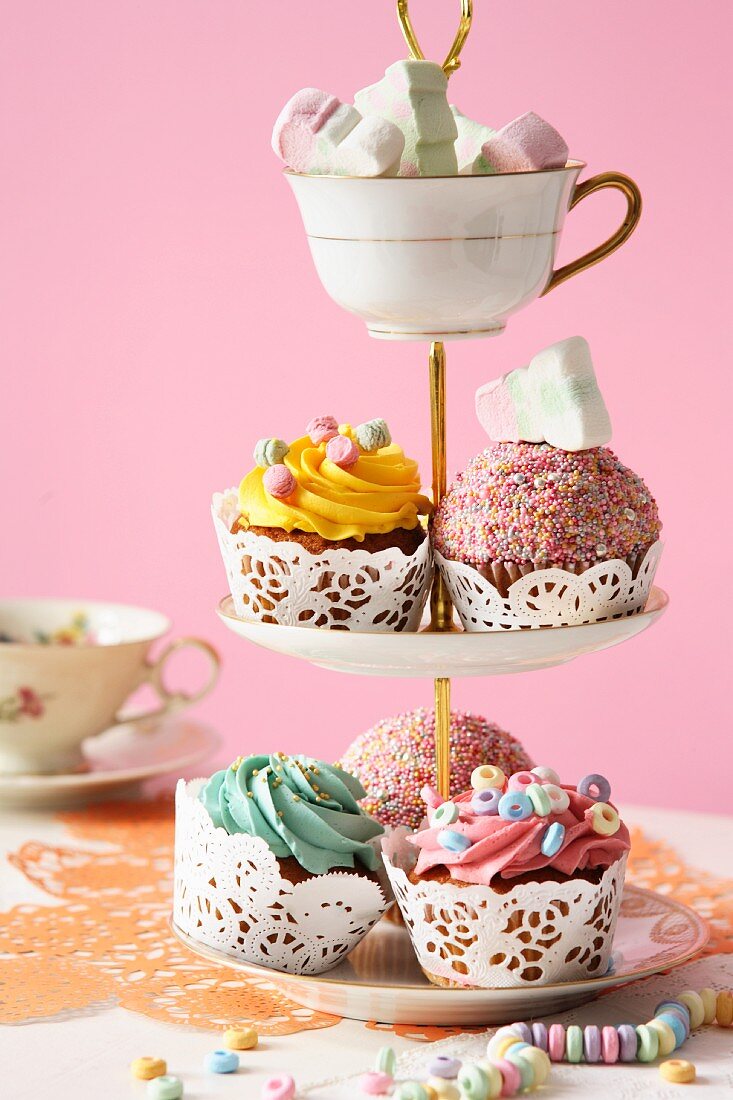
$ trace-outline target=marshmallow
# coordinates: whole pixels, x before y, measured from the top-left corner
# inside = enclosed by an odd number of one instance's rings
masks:
[[[476,408],[478,419],[490,438],[498,442],[511,441],[546,442],[554,447],[568,451],[580,451],[604,445],[611,439],[611,425],[609,415],[597,383],[588,344],[583,337],[572,337],[546,348],[534,357],[527,368],[520,368],[480,388],[476,394]]]
[[[447,101],[447,78],[439,64],[423,60],[407,60],[394,63],[387,69],[383,80],[356,93],[354,103],[364,117],[381,116],[399,127],[405,139],[399,174],[403,176],[457,175],[457,162],[454,144],[458,133],[456,123]]]
[[[383,118],[374,116],[365,120],[355,108],[318,89],[306,88],[296,93],[282,109],[273,129],[272,146],[275,152],[286,165],[295,171],[318,175],[349,175],[370,177],[397,173],[405,140],[399,128]]]
[[[498,172],[520,172],[565,167],[570,150],[561,135],[548,123],[532,112],[528,112],[509,123],[486,140],[482,147],[481,156]]]
[[[492,174],[496,171],[482,156],[482,147],[495,133],[494,129],[473,120],[464,115],[455,105],[450,105],[456,124],[458,134],[455,147],[459,174]]]

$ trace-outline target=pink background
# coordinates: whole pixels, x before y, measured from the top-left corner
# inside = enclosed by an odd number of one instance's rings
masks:
[[[429,480],[429,418],[424,346],[371,341],[362,325],[329,302],[316,279],[296,208],[269,147],[271,124],[285,100],[302,85],[315,84],[348,99],[405,52],[390,2],[326,0],[278,5],[227,0],[147,0],[142,4],[25,0],[5,7],[0,64],[4,77],[2,248],[4,306],[9,325],[0,417],[4,524],[0,562],[6,594],[87,596],[146,604],[168,612],[178,633],[200,633],[216,642],[224,658],[220,687],[199,711],[225,734],[229,754],[273,747],[333,756],[378,717],[431,702],[431,682],[346,678],[247,646],[226,632],[213,614],[226,582],[209,517],[209,496],[246,473],[256,437],[298,435],[311,415],[325,410],[354,423],[382,414]],[[722,437],[730,415],[730,309],[722,280],[730,207],[728,88],[730,13],[725,3],[696,5],[662,0],[540,4],[535,0],[480,0],[462,69],[451,81],[451,98],[468,114],[498,125],[531,108],[553,121],[591,170],[624,169],[638,181],[647,201],[641,227],[623,251],[514,319],[503,339],[449,345],[449,466],[452,474],[486,444],[471,407],[476,385],[527,360],[540,347],[580,331],[589,339],[614,424],[614,445],[623,460],[643,475],[660,502],[667,545],[658,580],[671,594],[671,608],[661,624],[630,644],[534,676],[454,681],[454,704],[500,721],[571,780],[593,769],[609,774],[621,799],[710,810],[730,807],[729,625],[710,578],[710,562],[729,563],[730,466]],[[570,217],[560,256],[569,259],[607,234],[621,216],[620,198],[595,195]],[[453,31],[459,3],[412,2],[428,56],[443,56]]]

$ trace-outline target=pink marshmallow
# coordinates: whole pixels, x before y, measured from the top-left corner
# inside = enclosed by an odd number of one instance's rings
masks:
[[[295,490],[297,483],[295,477],[285,464],[277,464],[267,468],[263,475],[263,485],[266,491],[273,497],[277,499],[287,499]]]
[[[307,171],[312,161],[313,149],[318,132],[340,105],[340,101],[334,96],[315,88],[305,88],[296,93],[283,108],[275,123],[272,136],[272,148],[282,161],[296,171]]]
[[[477,418],[491,440],[518,442],[521,438],[514,401],[507,386],[503,384],[504,378],[493,380],[476,391],[475,402]]]
[[[327,441],[326,450],[326,457],[337,466],[346,469],[354,465],[360,456],[359,448],[347,436],[337,435]]]
[[[329,440],[338,434],[338,422],[333,416],[327,415],[317,416],[310,420],[306,427],[306,432],[314,445],[318,445],[322,442]]]
[[[490,137],[482,147],[483,157],[499,172],[512,172],[531,171],[564,167],[568,161],[569,149],[561,135],[548,123],[532,112],[528,112],[509,123]]]

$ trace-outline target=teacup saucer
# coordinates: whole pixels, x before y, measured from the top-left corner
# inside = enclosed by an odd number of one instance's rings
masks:
[[[212,754],[220,744],[220,738],[210,727],[188,716],[171,714],[158,719],[120,724],[95,737],[87,739],[82,745],[85,761],[81,769],[73,773],[46,775],[0,775],[0,809],[54,809],[133,794],[144,780],[173,773],[179,775],[198,762]]]

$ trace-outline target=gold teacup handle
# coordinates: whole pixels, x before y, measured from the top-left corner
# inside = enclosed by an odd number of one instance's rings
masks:
[[[576,185],[568,209],[571,210],[590,194],[608,188],[615,188],[623,193],[627,201],[627,209],[625,218],[618,230],[604,242],[584,255],[553,272],[542,294],[544,295],[571,277],[601,261],[618,249],[627,239],[635,229],[641,216],[642,206],[642,198],[639,188],[631,178],[621,173],[607,172],[592,177]]]
[[[472,0],[461,0],[461,14],[458,28],[453,42],[442,66],[447,78],[460,67],[459,55],[464,45],[470,29],[472,20]],[[408,0],[397,0],[397,14],[400,25],[412,57],[417,60],[424,60],[425,56],[418,42],[411,20],[408,9]]]

